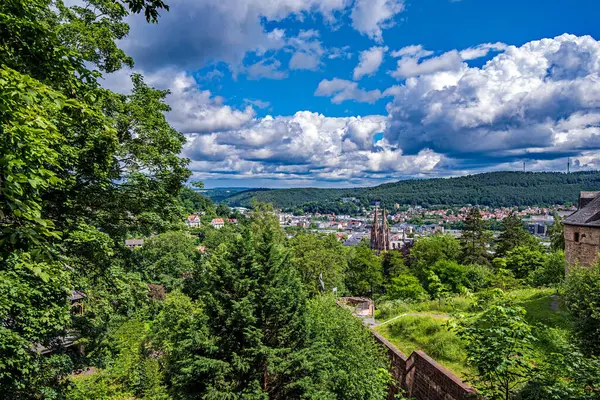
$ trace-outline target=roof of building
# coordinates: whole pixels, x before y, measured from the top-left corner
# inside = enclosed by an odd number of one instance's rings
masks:
[[[215,224],[224,224],[224,220],[221,218],[216,218],[212,220],[212,223]]]
[[[564,219],[563,223],[570,225],[581,225],[596,226],[600,227],[600,196],[596,196],[593,200],[589,201],[586,205],[582,207]],[[590,192],[582,192],[582,196],[586,195]]]
[[[125,245],[143,245],[144,241],[144,239],[129,239],[125,240]]]
[[[75,290],[72,290],[70,297],[69,296],[70,301],[74,301],[88,297],[83,292]]]

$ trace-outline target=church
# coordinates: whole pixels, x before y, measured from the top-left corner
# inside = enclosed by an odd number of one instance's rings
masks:
[[[390,250],[391,246],[390,233],[390,229],[387,222],[386,212],[383,208],[382,215],[382,221],[379,225],[378,210],[376,206],[375,210],[373,224],[371,228],[370,247],[378,252]]]

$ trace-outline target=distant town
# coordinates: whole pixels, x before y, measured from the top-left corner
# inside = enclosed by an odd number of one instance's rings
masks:
[[[399,250],[419,237],[427,236],[438,233],[447,233],[459,238],[468,213],[472,206],[468,205],[461,207],[440,207],[426,208],[419,206],[404,206],[396,203],[391,209],[382,209],[377,202],[370,207],[362,209],[360,215],[344,215],[313,213],[306,213],[299,215],[279,210],[275,211],[281,227],[291,236],[300,231],[308,231],[316,233],[333,234],[346,246],[357,246],[362,240],[371,241],[375,212],[379,210],[377,221],[382,224],[382,211],[385,210],[386,224],[389,228],[389,244],[386,249]],[[574,205],[568,204],[548,207],[479,207],[483,220],[487,221],[490,229],[499,233],[502,220],[511,213],[519,217],[523,222],[530,233],[540,238],[542,244],[548,244],[548,230],[553,223],[556,215],[562,218],[572,213],[578,208]],[[209,224],[216,228],[221,228],[227,223],[237,224],[237,219],[214,218]],[[190,215],[187,220],[188,227],[201,227],[201,212],[196,215]],[[244,207],[232,207],[233,212],[245,215],[251,210]],[[354,199],[341,199],[346,202]]]

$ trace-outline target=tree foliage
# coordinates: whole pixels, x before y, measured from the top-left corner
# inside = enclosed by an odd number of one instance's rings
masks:
[[[573,268],[569,273],[565,281],[564,290],[564,296],[565,302],[571,314],[575,317],[576,329],[580,341],[584,344],[583,348],[588,352],[595,355],[600,356],[600,266],[596,265],[590,268]]]
[[[464,264],[470,264],[489,265],[489,255],[487,247],[491,240],[491,236],[488,231],[485,223],[478,208],[472,208],[469,212],[465,220],[465,226],[460,239],[462,249],[461,260]]]
[[[518,388],[530,379],[533,368],[531,346],[535,339],[532,334],[532,330],[525,319],[526,312],[523,308],[506,304],[498,304],[490,307],[472,320],[462,319],[455,327],[457,333],[464,340],[468,356],[468,360],[477,372],[477,376],[472,378],[475,384],[485,396],[491,400],[501,399],[506,400],[512,399]]]
[[[248,206],[254,197],[259,201],[271,203],[280,208],[291,208],[306,207],[306,211],[317,209],[321,212],[348,212],[337,208],[340,199],[344,197],[355,197],[359,206],[366,206],[375,201],[380,201],[386,204],[401,204],[427,206],[444,205],[462,206],[472,204],[493,207],[505,207],[562,204],[575,201],[581,191],[594,191],[600,186],[600,173],[596,171],[580,172],[567,174],[555,172],[513,172],[493,172],[453,178],[444,178],[417,180],[406,180],[365,188],[337,189],[300,188],[290,189],[256,189],[234,194],[225,200],[230,204]]]

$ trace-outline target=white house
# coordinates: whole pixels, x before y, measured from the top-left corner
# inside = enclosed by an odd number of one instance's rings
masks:
[[[215,218],[211,221],[211,225],[216,228],[219,229],[223,227],[224,225],[224,220],[221,218]]]
[[[187,219],[187,223],[190,228],[199,227],[200,227],[201,223],[201,220],[199,216],[197,215],[189,215]]]

